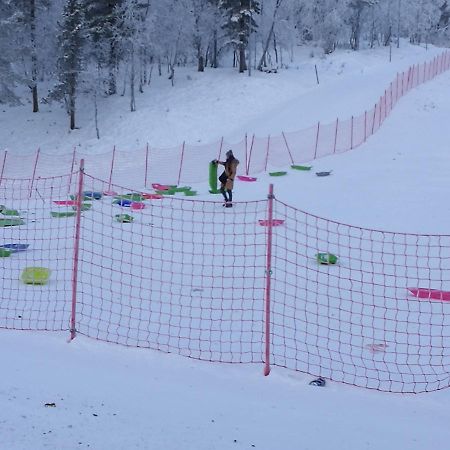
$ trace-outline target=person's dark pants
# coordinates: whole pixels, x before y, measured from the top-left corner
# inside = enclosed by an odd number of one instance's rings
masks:
[[[221,187],[220,190],[226,202],[232,202],[232,190],[228,189],[226,191],[224,187]]]

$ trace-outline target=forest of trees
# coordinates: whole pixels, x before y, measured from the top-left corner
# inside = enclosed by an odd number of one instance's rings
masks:
[[[54,101],[63,102],[69,117],[70,129],[76,128],[76,102],[81,92],[95,99],[99,96],[129,95],[131,112],[136,109],[136,95],[151,84],[152,76],[167,75],[168,82],[175,83],[177,67],[190,65],[195,70],[202,71],[233,64],[238,73],[287,67],[292,60],[295,46],[305,44],[318,46],[327,54],[338,48],[348,48],[356,51],[363,47],[398,46],[402,37],[413,43],[425,45],[429,43],[446,46],[450,43],[450,3],[446,0],[0,0],[0,103],[16,105],[26,102],[23,86],[28,88],[32,111],[38,113],[41,103]]]

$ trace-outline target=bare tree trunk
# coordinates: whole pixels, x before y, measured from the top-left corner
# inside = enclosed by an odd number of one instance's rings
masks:
[[[36,40],[36,17],[35,0],[30,0],[30,29],[31,51],[31,58],[32,66],[31,70],[32,86],[31,84],[32,97],[33,113],[39,112],[38,92],[37,87],[37,74],[38,70],[37,63]]]
[[[204,62],[204,58],[202,52],[201,46],[198,42],[197,47],[197,56],[198,64],[197,68],[198,72],[204,72],[205,63]]]
[[[135,57],[134,44],[132,44],[131,49],[131,61],[130,82],[130,111],[132,112],[136,111],[135,94]]]
[[[239,46],[239,73],[243,73],[247,68],[246,62],[245,47],[243,43],[242,42]]]
[[[212,56],[211,67],[216,68],[218,67],[218,45],[217,30],[214,30],[213,41],[213,49]]]
[[[117,93],[116,75],[115,71],[116,65],[116,50],[114,42],[110,42],[109,60],[108,65],[109,69],[108,86],[108,93],[109,95],[113,95]]]
[[[260,59],[258,66],[258,70],[261,71],[263,67],[267,66],[266,57],[269,46],[273,36],[276,19],[279,7],[280,7],[283,0],[277,0],[274,11],[272,19],[272,22],[268,36],[263,49],[263,52]]]

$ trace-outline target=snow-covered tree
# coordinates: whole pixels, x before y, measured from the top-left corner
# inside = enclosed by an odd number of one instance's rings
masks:
[[[243,72],[247,70],[246,55],[246,51],[250,34],[257,26],[254,16],[260,13],[260,7],[259,0],[222,0],[219,5],[224,12],[226,21],[223,27],[228,33],[229,41],[237,51],[239,62],[239,72]]]
[[[110,95],[116,94],[117,90],[116,73],[117,75],[117,66],[119,61],[117,37],[119,27],[122,19],[120,18],[119,12],[124,0],[83,0],[87,33],[89,40],[89,48],[90,58],[95,62],[98,67],[106,68],[108,72],[108,87],[106,91]]]
[[[362,31],[366,17],[367,9],[373,7],[379,0],[348,0],[349,15],[346,22],[349,24],[351,30],[350,39],[350,45],[353,50],[358,50],[360,46],[360,40]]]
[[[15,105],[20,104],[20,100],[14,91],[17,83],[22,81],[22,77],[20,77],[14,69],[13,62],[16,61],[15,50],[16,50],[12,44],[14,41],[14,33],[18,15],[14,5],[14,0],[3,0],[0,4],[0,103],[5,103]]]
[[[85,38],[84,33],[83,9],[80,0],[68,0],[63,10],[61,27],[59,37],[60,50],[57,65],[57,74],[59,83],[53,91],[51,97],[58,99],[63,98],[70,118],[70,129],[73,130],[76,126],[75,120],[76,106],[76,101],[80,76],[83,68],[83,46]]]

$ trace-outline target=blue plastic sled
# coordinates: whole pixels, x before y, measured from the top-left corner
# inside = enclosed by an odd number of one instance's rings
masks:
[[[21,252],[27,250],[29,246],[29,244],[2,244],[4,245],[0,245],[0,248],[8,249],[13,253],[17,252]]]

